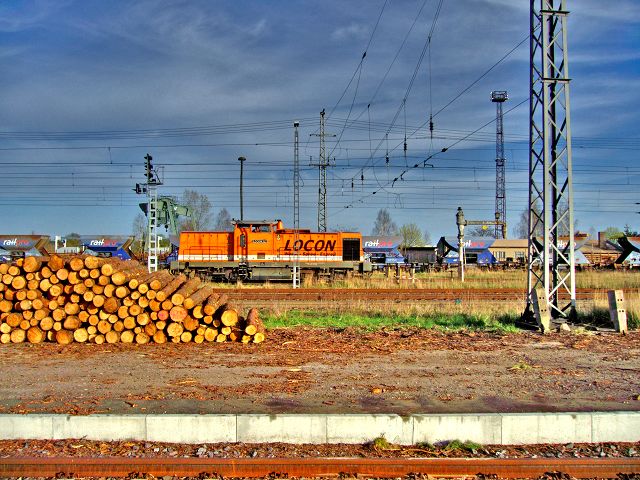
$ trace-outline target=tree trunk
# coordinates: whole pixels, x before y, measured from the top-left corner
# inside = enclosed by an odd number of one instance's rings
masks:
[[[157,293],[156,298],[158,301],[163,302],[179,288],[183,284],[187,281],[186,277],[183,273],[177,276],[165,286]]]
[[[200,284],[200,279],[197,277],[195,277],[190,279],[179,289],[171,296],[171,301],[174,305],[178,306],[183,304],[184,300],[189,296],[194,293]],[[190,307],[184,307],[187,308],[192,308]]]

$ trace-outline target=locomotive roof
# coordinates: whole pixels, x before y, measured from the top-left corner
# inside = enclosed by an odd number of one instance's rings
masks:
[[[263,225],[273,225],[279,222],[280,221],[279,219],[273,220],[239,220],[235,219],[231,221],[233,224],[238,226]]]

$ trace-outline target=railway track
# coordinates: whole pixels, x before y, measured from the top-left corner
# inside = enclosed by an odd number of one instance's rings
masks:
[[[576,478],[614,478],[621,474],[627,475],[640,473],[640,458],[568,459],[546,458],[522,459],[468,458],[295,458],[218,459],[179,458],[31,458],[0,458],[0,477],[127,477],[149,475],[159,476],[200,477],[207,475],[219,477],[264,477],[268,476],[313,477],[338,475],[380,477],[400,477],[412,474],[420,474],[432,476],[455,476],[496,475],[501,478],[536,478],[548,472],[561,472]]]
[[[388,289],[304,288],[294,290],[290,288],[246,288],[242,289],[218,289],[217,292],[227,294],[230,300],[237,301],[289,301],[308,302],[331,301],[354,301],[361,300],[386,302],[399,301],[454,301],[458,300],[471,301],[519,301],[525,299],[526,293],[521,289],[438,289],[394,288]],[[607,289],[578,289],[576,295],[578,300],[592,299],[596,295],[606,296]],[[624,291],[626,295],[638,295],[640,289],[628,289]]]

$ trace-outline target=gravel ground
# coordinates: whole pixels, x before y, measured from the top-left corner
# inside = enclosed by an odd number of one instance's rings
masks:
[[[363,445],[341,444],[305,444],[301,445],[280,443],[260,444],[227,443],[217,444],[181,444],[146,442],[104,442],[81,440],[61,440],[53,441],[31,440],[15,440],[11,441],[0,441],[0,458],[31,456],[36,457],[92,457],[197,458],[273,458],[286,457],[305,458],[330,457],[394,458],[398,457],[451,458],[468,457],[485,458],[640,458],[640,443],[564,444],[527,445],[512,446],[445,443],[433,445],[397,446],[376,441]]]
[[[18,344],[0,345],[0,362],[6,382],[0,382],[0,413],[335,413],[434,413],[640,410],[640,331],[624,336],[607,333],[591,334],[500,334],[468,332],[448,333],[415,329],[366,331],[300,328],[270,330],[266,343],[255,345],[233,344],[104,345],[72,344],[67,346]]]

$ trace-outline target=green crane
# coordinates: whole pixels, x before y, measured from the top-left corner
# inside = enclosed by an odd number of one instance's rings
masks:
[[[172,197],[166,196],[162,196],[157,198],[157,209],[158,223],[164,225],[168,232],[172,235],[178,236],[179,232],[177,220],[179,216],[191,217],[191,212],[190,208],[184,205],[178,204],[176,200]],[[140,203],[139,206],[146,216],[147,214],[148,203]]]

